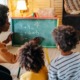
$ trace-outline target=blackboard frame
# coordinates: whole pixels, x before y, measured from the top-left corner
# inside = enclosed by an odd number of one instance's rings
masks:
[[[44,41],[42,42],[42,44],[41,44],[43,47],[45,47],[45,48],[55,48],[56,47],[56,45],[54,40],[52,36],[52,31],[53,31],[53,29],[58,26],[58,22],[60,22],[58,21],[59,19],[58,18],[20,18],[20,17],[19,18],[11,18],[11,29],[12,31],[14,33],[12,37],[12,44],[13,46],[19,46],[30,40],[31,38],[38,37],[39,36],[44,38]],[[41,33],[45,33],[43,32],[43,29],[42,29],[42,32],[37,36],[37,35],[34,34],[32,37],[28,37],[29,39],[26,38],[25,40],[23,40],[21,39],[22,37],[20,37],[19,33],[21,33],[22,29],[21,30],[20,29],[18,30],[17,27],[19,28],[20,25],[20,23],[23,27],[25,22],[26,23],[27,20],[30,23],[31,22],[32,25],[32,22],[34,22],[33,24],[35,23],[35,20],[37,22],[38,21],[38,22],[41,22],[41,24],[39,25],[39,29],[37,29],[37,32],[39,30],[40,31],[40,26],[41,28],[44,28],[45,31],[46,31],[45,29],[46,29],[45,27],[47,26],[47,27],[52,28],[49,31],[47,31],[47,33],[46,33],[48,36],[45,37],[45,36],[43,36]],[[46,24],[46,26],[44,26],[43,27],[41,26],[42,25],[44,24],[44,25]],[[31,25],[32,29],[34,26]],[[49,41],[48,41],[48,38],[49,38]],[[28,27],[26,26],[26,28]],[[22,22],[24,22],[22,23]],[[46,22],[44,23],[44,22]],[[35,29],[34,30],[35,31]],[[33,37],[33,36],[35,36]],[[27,24],[26,25],[27,25]],[[29,25],[30,25],[30,24]],[[17,25],[17,26],[16,25]],[[18,26],[19,25],[19,26]],[[48,29],[47,30],[48,30]],[[28,30],[29,31],[29,30]],[[50,32],[49,32],[50,31]],[[24,33],[24,32],[23,32]],[[36,34],[37,34],[37,33]],[[50,37],[51,36],[51,37]],[[25,41],[26,40],[26,41]]]

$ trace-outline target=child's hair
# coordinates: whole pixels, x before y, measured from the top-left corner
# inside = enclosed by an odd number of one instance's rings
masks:
[[[34,44],[41,44],[43,42],[44,38],[42,37],[36,37],[32,39],[28,42],[34,42]]]
[[[0,4],[0,27],[4,26],[4,25],[6,22],[7,16],[7,12],[8,14],[9,8],[7,6]]]
[[[53,30],[53,34],[55,41],[57,44],[57,45],[61,46],[60,47],[64,52],[69,51],[76,47],[76,44],[80,42],[79,41],[77,34],[77,32],[72,26],[68,26],[63,25],[59,26],[55,29]]]
[[[44,62],[44,56],[43,52],[44,54],[42,47],[38,45],[33,43],[34,42],[29,42],[31,43],[25,43],[19,50],[19,57],[20,65],[26,67],[24,68],[28,71],[31,70],[35,72],[38,72],[42,67],[42,65],[43,67],[45,63]]]

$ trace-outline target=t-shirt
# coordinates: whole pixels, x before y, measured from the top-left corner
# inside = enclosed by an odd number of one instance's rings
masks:
[[[45,66],[43,67],[42,68],[38,73],[36,73],[32,71],[28,71],[20,76],[20,80],[48,80],[48,72],[46,67]]]
[[[48,80],[80,80],[80,52],[75,52],[77,53],[74,53],[70,55],[67,56],[63,56],[61,55],[54,60],[51,61],[48,74],[49,78]]]

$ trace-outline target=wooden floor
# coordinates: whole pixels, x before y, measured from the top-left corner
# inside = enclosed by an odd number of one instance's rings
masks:
[[[11,75],[13,76],[13,80],[20,80],[18,79],[17,78],[18,71],[19,65],[18,61],[17,63],[13,64],[6,63],[2,63],[2,65],[6,67],[11,71]],[[48,54],[50,61],[59,55],[60,53],[57,48],[48,48],[45,52]],[[19,47],[16,47],[8,46],[9,51],[14,54],[16,54]],[[76,46],[78,47],[72,51],[76,51],[80,52],[80,44]],[[48,67],[49,65],[47,59],[45,59],[46,65],[48,69]],[[25,72],[25,69],[23,69],[22,68],[21,73],[20,75]],[[46,55],[46,54],[45,53],[45,55]]]

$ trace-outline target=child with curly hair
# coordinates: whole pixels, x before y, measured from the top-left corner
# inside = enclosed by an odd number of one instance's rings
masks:
[[[48,80],[47,68],[46,67],[44,61],[44,53],[42,47],[37,44],[36,44],[32,41],[29,42],[24,44],[19,50],[19,59],[21,67],[25,67],[26,71],[26,73],[25,73],[20,76],[20,80]]]
[[[49,78],[49,80],[80,80],[80,52],[73,52],[72,49],[74,49],[79,42],[79,41],[76,30],[72,27],[71,26],[67,26],[63,25],[62,26],[58,26],[57,28],[53,30],[53,34],[57,47],[60,51],[61,52],[60,56],[59,56],[55,59],[51,61],[48,74]]]

